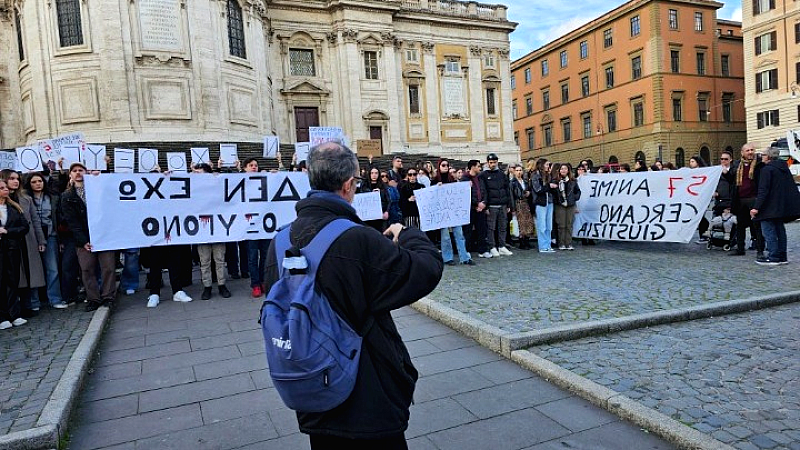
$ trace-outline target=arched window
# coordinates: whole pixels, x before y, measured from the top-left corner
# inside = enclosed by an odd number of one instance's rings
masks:
[[[58,26],[60,47],[67,47],[84,45],[82,26],[82,21],[80,0],[56,0],[56,7]]]
[[[675,164],[677,168],[681,168],[685,166],[685,154],[683,149],[679,147],[679,148],[676,149],[675,154]]]
[[[641,161],[645,167],[647,165],[646,162],[646,156],[643,151],[637,151],[635,155],[634,161]]]
[[[700,150],[700,156],[707,165],[711,165],[711,157],[709,148],[707,146],[703,146]]]
[[[246,59],[246,50],[243,19],[242,9],[237,0],[228,0],[227,5],[228,38],[229,40],[229,50],[231,55],[239,58]]]
[[[611,164],[618,164],[619,162],[617,157],[613,155],[609,157],[608,163]]]

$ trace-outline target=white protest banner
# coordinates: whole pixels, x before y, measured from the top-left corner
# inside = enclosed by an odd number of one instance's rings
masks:
[[[464,225],[470,223],[470,206],[471,194],[470,183],[464,182],[455,182],[427,188],[416,190],[414,192],[420,215],[420,228],[425,231]]]
[[[277,156],[279,149],[279,136],[265,136],[264,139],[263,157],[273,159],[277,158]]]
[[[85,177],[86,198],[90,236],[95,251],[177,244],[193,244],[263,239],[272,238],[279,227],[291,222],[296,218],[295,203],[306,196],[310,189],[307,174],[300,172],[282,172],[278,173],[244,173],[218,175],[206,174],[167,175],[159,174],[105,174]]]
[[[132,173],[134,170],[134,157],[135,153],[133,149],[115,148],[114,151],[114,173]]]
[[[191,157],[191,161],[193,165],[204,163],[206,164],[210,164],[210,156],[208,148],[190,148]]]
[[[309,127],[309,137],[310,147],[313,147],[325,142],[334,141],[334,140],[346,145],[345,142],[343,130],[341,127]]]
[[[167,155],[167,170],[171,172],[187,172],[188,168],[186,154],[182,152],[168,152]]]
[[[373,192],[356,194],[352,203],[353,208],[355,209],[359,218],[364,221],[371,220],[378,220],[383,218],[383,213],[380,192],[376,191]]]
[[[296,163],[307,160],[310,149],[310,142],[300,142],[301,143],[295,143]]]
[[[159,153],[157,149],[139,148],[138,151],[138,172],[143,173],[148,173],[154,171],[158,169],[158,155]]]
[[[39,141],[38,144],[38,150],[41,156],[44,161],[52,161],[57,162],[63,155],[63,149],[65,145],[80,145],[82,151],[85,144],[85,139],[83,133],[78,132],[60,136],[52,139]],[[64,166],[69,167],[65,160]],[[75,162],[79,160],[69,162]]]
[[[17,163],[16,170],[20,172],[28,172],[43,171],[43,165],[38,148],[30,147],[22,147],[20,148],[16,148]]]
[[[579,238],[611,240],[688,243],[697,229],[698,225],[712,198],[722,171],[720,166],[693,169],[686,168],[675,171],[665,171],[601,174],[585,174],[578,179],[581,196],[577,204],[577,213],[574,221],[573,236]]]
[[[87,145],[86,149],[83,153],[84,164],[88,170],[106,171],[108,169],[106,160],[107,156],[106,146],[102,145]]]
[[[234,167],[238,158],[237,144],[220,144],[220,158],[224,167]]]
[[[83,145],[79,144],[64,144],[61,148],[61,156],[63,159],[63,167],[69,167],[69,165],[75,162],[82,162],[82,158],[81,156]]]
[[[16,170],[17,166],[17,156],[15,152],[5,151],[0,151],[0,170],[7,169]]]

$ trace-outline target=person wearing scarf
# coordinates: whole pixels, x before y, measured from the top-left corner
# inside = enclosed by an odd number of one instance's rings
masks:
[[[736,256],[745,255],[746,241],[746,230],[749,226],[751,236],[755,241],[757,253],[757,258],[763,258],[765,245],[759,222],[752,221],[750,214],[757,196],[759,173],[763,165],[761,161],[755,157],[755,144],[747,143],[742,146],[741,153],[741,159],[733,162],[727,172],[723,168],[723,175],[731,185],[732,203],[732,210],[737,218],[736,241],[737,249],[728,254]]]

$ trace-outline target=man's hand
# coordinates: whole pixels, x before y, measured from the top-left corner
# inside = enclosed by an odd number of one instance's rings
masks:
[[[476,207],[477,212],[482,212],[486,207],[486,206],[485,202],[482,201],[478,203],[477,208]]]
[[[397,243],[400,232],[405,228],[402,224],[396,223],[391,225],[385,230],[383,234],[387,236],[392,236],[393,242]]]
[[[759,211],[758,209],[752,209],[751,208],[750,213],[751,218],[755,218]]]
[[[91,243],[86,243],[83,247],[85,250],[91,252],[93,247]]]
[[[41,253],[45,252],[46,248],[46,245],[39,245],[38,247],[38,251]]]

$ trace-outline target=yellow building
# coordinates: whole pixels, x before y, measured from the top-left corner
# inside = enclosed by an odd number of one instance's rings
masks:
[[[716,12],[723,4],[704,0],[635,0],[628,2],[517,60],[512,63],[512,109],[515,136],[524,159],[543,157],[556,161],[575,163],[587,158],[598,164],[632,163],[636,159],[644,159],[649,165],[657,158],[683,166],[692,155],[701,155],[708,163],[715,163],[721,150],[739,148],[745,139],[744,93],[741,27],[739,23],[716,19]]]

